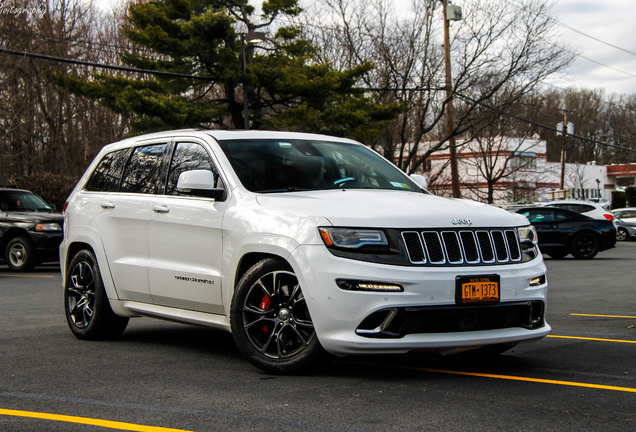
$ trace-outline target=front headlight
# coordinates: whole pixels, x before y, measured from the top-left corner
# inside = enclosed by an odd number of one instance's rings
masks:
[[[517,228],[520,242],[522,243],[526,242],[530,242],[534,244],[538,244],[538,236],[535,228],[531,225],[529,226],[521,227]]]
[[[62,231],[62,227],[57,223],[40,223],[35,226],[35,230],[38,231]]]
[[[523,252],[528,258],[532,259],[536,258],[539,254],[538,243],[538,237],[535,227],[531,226],[526,226],[517,228],[518,233],[521,247]]]
[[[384,232],[380,230],[345,228],[319,228],[321,237],[326,246],[333,247],[351,249],[355,249],[367,246],[388,246],[388,241]]]

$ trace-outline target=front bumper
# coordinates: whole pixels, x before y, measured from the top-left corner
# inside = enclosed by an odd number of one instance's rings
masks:
[[[530,280],[545,274],[545,266],[540,258],[523,263],[487,266],[422,267],[384,265],[335,257],[323,246],[301,246],[291,255],[298,266],[296,273],[303,288],[318,337],[323,347],[332,354],[343,355],[370,353],[403,353],[414,350],[448,351],[454,349],[476,348],[484,345],[515,343],[539,339],[550,333],[551,328],[545,321],[545,305],[547,294],[547,282],[530,287]],[[500,303],[480,306],[471,312],[468,307],[455,305],[455,276],[480,275],[497,273],[500,277]],[[399,284],[404,288],[404,292],[381,292],[347,291],[339,288],[335,281],[340,278]],[[503,317],[498,321],[489,319],[502,310],[513,306],[522,308],[511,315],[524,314],[523,310],[534,310],[534,321],[539,317],[540,323],[528,324],[532,319],[514,319]],[[365,330],[375,330],[374,315],[381,317],[376,320],[381,323],[385,312],[392,310],[402,315],[401,321],[384,331],[365,333]],[[439,319],[448,319],[448,324],[439,323]],[[477,324],[486,320],[489,324]]]
[[[59,248],[63,238],[63,231],[40,232],[32,231],[29,234],[34,245],[39,262],[59,262]]]

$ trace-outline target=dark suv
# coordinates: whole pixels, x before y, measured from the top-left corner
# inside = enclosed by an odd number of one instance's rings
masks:
[[[0,193],[0,246],[3,250],[6,263],[12,271],[29,271],[37,264],[45,262],[59,262],[59,246],[63,238],[63,216],[59,213],[55,212],[55,208],[48,204],[40,197],[27,190],[1,188]]]

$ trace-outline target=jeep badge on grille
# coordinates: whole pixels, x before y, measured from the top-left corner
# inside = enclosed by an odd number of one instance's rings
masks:
[[[455,218],[450,222],[454,225],[462,225],[471,226],[472,224],[472,220],[468,219],[457,219]]]

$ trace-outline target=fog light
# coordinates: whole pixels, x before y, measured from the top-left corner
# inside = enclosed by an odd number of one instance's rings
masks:
[[[380,282],[366,281],[342,279],[337,279],[336,282],[339,287],[344,290],[355,291],[385,292],[403,292],[404,290],[402,286],[398,284],[392,283]]]
[[[531,287],[533,287],[540,286],[546,283],[546,278],[545,274],[531,279],[530,278],[529,285]]]

